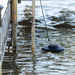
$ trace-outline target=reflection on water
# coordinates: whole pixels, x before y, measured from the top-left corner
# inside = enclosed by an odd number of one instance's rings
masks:
[[[75,5],[73,4],[75,1],[73,0],[66,0],[60,1],[62,0],[57,0],[57,3],[55,0],[51,0],[49,1],[43,1],[44,13],[45,13],[46,21],[48,28],[50,38],[52,43],[57,43],[55,44],[61,45],[65,47],[65,51],[62,53],[54,54],[56,53],[42,53],[41,50],[42,47],[45,46],[49,45],[50,42],[47,41],[47,34],[45,26],[43,20],[40,6],[40,2],[38,1],[36,1],[36,9],[35,14],[36,18],[35,33],[35,49],[34,53],[32,53],[31,48],[31,34],[32,16],[32,2],[30,1],[21,1],[21,4],[18,5],[18,18],[17,35],[17,56],[12,56],[12,54],[8,53],[5,57],[9,58],[5,60],[4,61],[3,66],[4,64],[3,71],[3,75],[12,75],[13,72],[14,74],[15,75],[48,75],[46,74],[53,75],[75,75],[75,41],[75,14],[74,9]],[[9,64],[5,66],[5,64]],[[7,70],[7,74],[6,72]],[[12,60],[9,60],[10,59]],[[10,62],[7,62],[8,61]]]

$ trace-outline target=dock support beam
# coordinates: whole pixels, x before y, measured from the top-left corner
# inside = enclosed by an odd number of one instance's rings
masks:
[[[31,32],[32,36],[31,40],[32,38],[32,53],[34,51],[35,47],[35,0],[33,0],[32,5],[32,27]]]
[[[13,53],[16,53],[16,32],[17,20],[17,0],[12,0],[12,43],[13,49]]]
[[[0,5],[0,54],[1,56],[2,48],[2,22],[1,15],[1,11],[3,7],[3,6]]]
[[[0,5],[0,75],[2,75],[2,69],[1,71],[2,67],[2,63],[1,59],[2,49],[2,22],[1,15],[1,11],[3,8],[4,7]]]

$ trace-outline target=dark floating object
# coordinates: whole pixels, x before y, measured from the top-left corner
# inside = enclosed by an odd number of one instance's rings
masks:
[[[51,44],[51,45],[43,47],[41,50],[44,52],[51,52],[56,53],[61,52],[65,50],[65,48],[59,45],[55,45]]]

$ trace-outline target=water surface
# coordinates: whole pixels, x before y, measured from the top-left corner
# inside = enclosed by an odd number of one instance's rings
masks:
[[[56,44],[61,45],[65,47],[65,51],[64,52],[55,54],[56,53],[45,53],[41,52],[41,48],[44,46],[48,46],[50,43],[48,40],[48,38],[46,30],[43,19],[42,14],[41,8],[40,6],[40,2],[38,1],[36,1],[35,16],[36,21],[35,26],[35,49],[34,53],[32,53],[31,48],[31,34],[32,16],[32,1],[21,1],[21,4],[18,4],[18,18],[17,35],[17,55],[15,59],[12,61],[16,63],[13,64],[13,68],[15,68],[15,70],[11,69],[10,73],[14,72],[14,75],[49,75],[47,74],[52,75],[74,75],[75,73],[75,7],[74,9],[75,5],[74,0],[62,0],[64,1],[58,0],[52,0],[48,1],[42,1],[44,13],[49,34],[51,42],[51,43]],[[16,68],[14,65],[17,65]],[[14,60],[16,60],[16,62],[15,62]],[[3,73],[3,74],[7,75],[4,73]],[[8,72],[9,74],[9,71]]]

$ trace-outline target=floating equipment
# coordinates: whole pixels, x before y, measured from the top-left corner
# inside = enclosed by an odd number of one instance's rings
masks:
[[[65,50],[65,48],[59,45],[57,45],[51,44],[51,45],[43,47],[41,50],[43,51],[41,52],[50,52],[57,53]]]
[[[65,48],[59,45],[51,44],[47,46],[46,46],[41,49],[43,52],[52,52],[56,53],[61,52],[65,50]],[[48,30],[47,25],[46,23],[44,14],[42,4],[41,0],[40,1],[40,2],[42,13],[45,26],[47,33],[49,43],[50,41]]]

